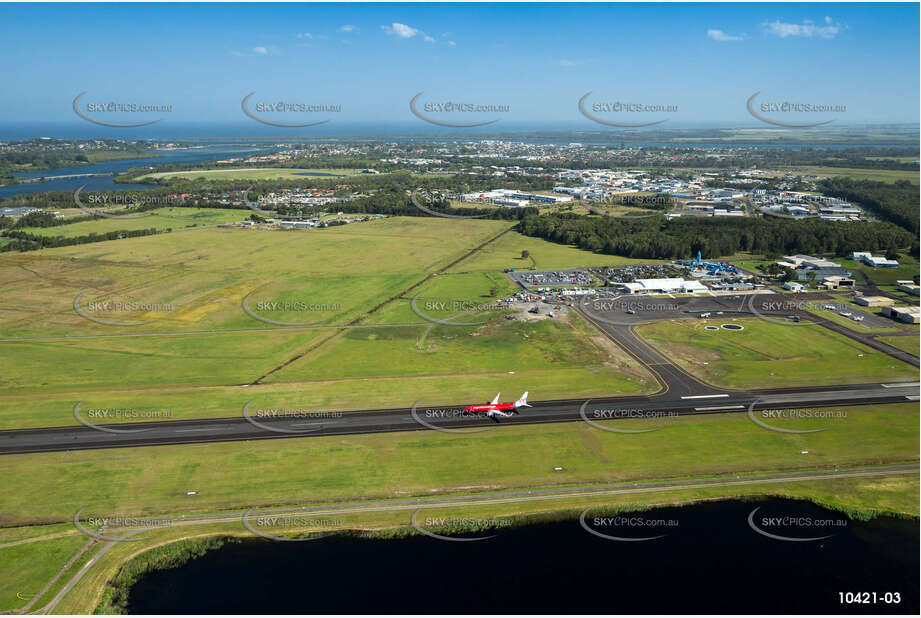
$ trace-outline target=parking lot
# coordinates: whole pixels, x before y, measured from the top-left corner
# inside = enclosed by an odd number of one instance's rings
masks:
[[[566,270],[544,271],[513,271],[506,273],[514,282],[531,288],[540,287],[557,287],[590,286],[595,285],[596,279],[584,269],[568,269]]]
[[[627,266],[597,267],[587,269],[588,271],[611,284],[632,282],[638,279],[648,279],[667,278],[679,276],[682,271],[670,264],[640,264]]]

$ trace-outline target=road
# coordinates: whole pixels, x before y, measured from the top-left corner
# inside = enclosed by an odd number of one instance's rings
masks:
[[[809,303],[838,302],[835,298],[823,293],[807,293],[794,296],[769,293],[749,295],[730,295],[672,299],[659,297],[624,296],[583,301],[575,306],[576,310],[610,338],[632,353],[637,349],[650,347],[632,332],[633,326],[665,319],[689,319],[708,312],[713,325],[722,319],[763,317],[782,323],[788,321],[788,314],[798,314],[803,322],[789,321],[789,328],[800,328],[807,324],[819,325],[915,367],[921,366],[918,357],[873,338],[891,333],[857,332],[829,319],[803,309],[790,308],[800,305],[809,306]],[[654,364],[661,362],[662,355],[654,350],[646,362]],[[899,322],[886,322],[900,328]],[[633,314],[625,313],[627,308],[634,310]]]

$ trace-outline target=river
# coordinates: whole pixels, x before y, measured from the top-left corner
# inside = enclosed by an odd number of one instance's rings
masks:
[[[119,160],[23,173],[12,173],[14,177],[30,179],[78,174],[113,174],[108,176],[94,177],[85,176],[55,179],[41,182],[0,187],[0,198],[51,191],[73,191],[86,184],[84,191],[146,190],[157,188],[157,185],[137,184],[121,184],[113,182],[114,177],[132,168],[173,164],[182,164],[186,165],[265,152],[278,149],[250,144],[242,144],[222,143],[209,146],[156,151],[163,156],[158,156]]]

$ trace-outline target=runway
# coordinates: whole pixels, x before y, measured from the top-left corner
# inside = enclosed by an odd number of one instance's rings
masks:
[[[919,382],[814,386],[742,391],[721,388],[700,381],[657,351],[634,332],[632,324],[616,324],[599,320],[599,315],[576,308],[598,330],[650,371],[661,386],[653,395],[533,402],[518,415],[494,421],[484,417],[462,414],[466,402],[451,406],[431,406],[422,401],[410,408],[331,412],[274,411],[243,407],[237,415],[221,418],[104,425],[89,425],[0,431],[0,455],[95,449],[328,436],[427,430],[476,435],[503,426],[564,422],[587,422],[601,430],[630,433],[658,430],[672,417],[696,414],[781,410],[919,401]],[[702,303],[681,303],[682,318],[690,312],[721,307],[725,314],[752,315],[740,307],[738,299],[707,299]],[[622,430],[617,429],[618,423],[598,424],[601,420],[634,420]],[[624,314],[616,320],[635,318]]]
[[[793,388],[736,392],[711,389],[707,393],[690,395],[681,389],[670,389],[665,395],[606,398],[537,402],[517,415],[494,422],[484,417],[463,415],[461,406],[429,406],[420,404],[413,408],[355,411],[322,418],[299,415],[260,417],[258,409],[241,410],[237,417],[92,426],[81,426],[0,431],[0,455],[93,449],[326,436],[408,431],[437,430],[473,435],[508,426],[560,422],[593,422],[616,419],[634,419],[631,429],[658,428],[670,417],[683,415],[733,412],[746,413],[754,403],[753,410],[807,408],[905,402],[918,399],[919,383],[904,384],[875,384]]]

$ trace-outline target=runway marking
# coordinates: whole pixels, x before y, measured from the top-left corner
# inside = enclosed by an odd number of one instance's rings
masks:
[[[213,429],[211,428],[199,428],[195,429],[176,429],[173,431],[177,433],[194,432],[210,431]]]
[[[906,383],[884,384],[879,385],[884,388],[896,388],[913,387],[917,387],[921,386],[921,383],[917,382],[912,383]]]
[[[681,399],[694,399],[717,398],[724,398],[729,397],[729,394],[717,394],[713,395],[704,395],[686,396],[682,396]]]
[[[918,401],[920,398],[921,400],[921,396],[913,395],[911,396],[906,396],[906,399],[913,401]]]
[[[721,410],[740,409],[744,409],[745,406],[741,405],[732,405],[730,406],[703,407],[695,407],[694,409],[697,411],[712,411]]]

